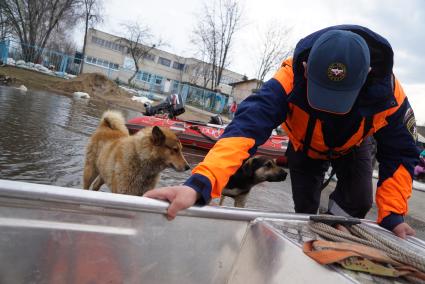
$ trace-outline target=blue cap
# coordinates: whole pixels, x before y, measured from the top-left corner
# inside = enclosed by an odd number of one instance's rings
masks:
[[[364,39],[357,34],[349,31],[341,30],[332,30],[324,33],[315,41],[309,55],[307,66],[307,96],[310,106],[318,110],[338,114],[345,114],[350,111],[368,75],[370,64],[370,54],[368,46]]]

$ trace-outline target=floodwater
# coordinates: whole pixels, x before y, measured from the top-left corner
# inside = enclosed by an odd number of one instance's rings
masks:
[[[69,187],[82,188],[82,177],[85,149],[90,135],[94,131],[103,112],[113,107],[102,101],[94,100],[81,100],[46,92],[22,92],[16,89],[4,87],[0,87],[0,179],[5,179]],[[262,210],[284,212],[294,212],[290,186],[289,176],[285,182],[265,183],[258,185],[252,190],[247,202],[247,207]],[[167,168],[162,174],[158,186],[175,185],[183,183],[190,176],[190,171],[179,173]],[[185,156],[192,167],[202,160],[205,153],[191,149],[185,149]],[[409,222],[414,226],[420,238],[425,239],[425,223],[418,219],[410,218]],[[117,108],[122,111],[126,119],[131,119],[141,113]],[[376,215],[375,207],[367,217],[374,219]],[[225,205],[232,205],[231,199],[225,199]],[[414,195],[422,194],[421,198],[425,198],[425,193],[414,193]],[[333,189],[330,184],[327,194]],[[105,185],[101,191],[108,191]],[[327,203],[326,199],[323,203]]]
[[[89,137],[94,131],[103,112],[112,107],[102,101],[75,99],[69,97],[46,92],[23,92],[12,88],[0,87],[0,178],[13,180],[78,188],[82,188],[82,178],[85,150]],[[269,184],[265,183],[257,186],[259,194],[248,201],[248,206],[259,209],[279,211],[293,211],[292,201],[289,194],[278,194],[283,192],[281,183]],[[174,185],[183,183],[190,176],[190,171],[180,173],[167,168],[162,174],[158,186]],[[192,149],[185,149],[184,153],[187,160],[192,167],[202,160],[205,152]],[[131,110],[120,109],[127,120],[142,114]],[[104,185],[102,191],[109,191]],[[225,204],[231,205],[230,199]]]

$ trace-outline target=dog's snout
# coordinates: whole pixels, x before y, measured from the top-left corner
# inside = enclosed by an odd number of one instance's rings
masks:
[[[274,180],[272,181],[285,181],[287,177],[288,173],[284,170],[282,168],[278,171],[280,172],[276,175]]]
[[[184,164],[180,164],[182,163],[178,164],[170,163],[169,166],[170,167],[177,171],[177,172],[181,172],[189,170],[190,168],[189,164],[187,162]]]

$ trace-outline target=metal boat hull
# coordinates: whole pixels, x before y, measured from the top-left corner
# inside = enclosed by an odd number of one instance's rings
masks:
[[[314,236],[306,229],[307,215],[291,214],[213,207],[193,207],[186,210],[173,221],[168,221],[164,216],[168,203],[146,198],[27,183],[0,180],[0,283],[233,283],[353,283],[357,283],[361,278],[332,267],[323,267],[304,255],[299,243]],[[419,240],[412,238],[411,243],[421,251],[425,245]]]

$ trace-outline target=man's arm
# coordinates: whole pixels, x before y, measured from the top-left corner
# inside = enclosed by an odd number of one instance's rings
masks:
[[[248,97],[239,105],[235,117],[225,130],[223,134],[201,163],[194,168],[191,177],[181,186],[175,186],[151,190],[144,195],[148,197],[168,200],[171,204],[168,210],[168,216],[172,219],[178,211],[193,205],[196,200],[202,204],[208,204],[211,198],[219,197],[222,190],[230,178],[247,158],[255,153],[258,146],[262,145],[269,137],[272,131],[286,119],[286,114],[288,110],[287,95],[292,89],[293,75],[292,71],[291,60],[287,60],[278,71],[274,78],[264,84],[259,92]]]
[[[286,113],[288,108],[287,104],[285,91],[276,79],[272,79],[263,85],[259,92],[248,97],[239,105],[235,118],[232,121],[226,128],[220,139],[208,153],[202,162],[193,169],[192,175],[184,184],[196,190],[202,197],[202,203],[207,204],[211,198],[220,197],[222,190],[229,180],[230,176],[234,174],[244,161],[256,152],[258,146],[262,145],[270,136],[272,130],[282,123],[286,117]]]
[[[398,106],[391,110],[391,114],[386,119],[388,124],[375,133],[375,138],[377,141],[377,159],[379,163],[379,178],[376,196],[376,201],[378,208],[378,218],[377,222],[383,227],[392,231],[401,237],[411,234],[412,230],[408,225],[404,223],[404,217],[408,210],[408,199],[411,195],[412,188],[413,172],[419,156],[415,138],[416,134],[416,128],[414,115],[407,98],[404,93],[398,81],[396,81],[394,93],[398,103]]]

